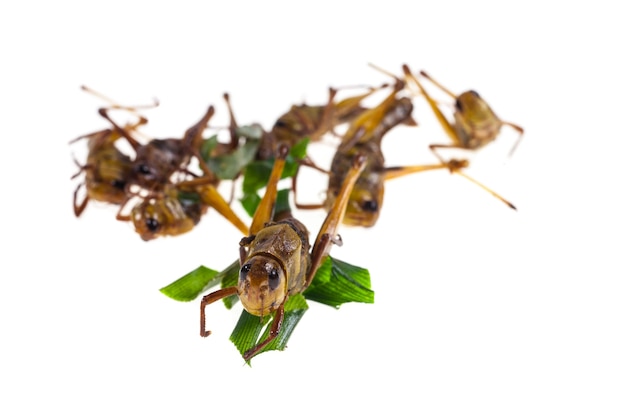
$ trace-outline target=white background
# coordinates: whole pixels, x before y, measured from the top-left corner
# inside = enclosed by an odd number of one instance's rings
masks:
[[[0,378],[2,415],[202,415],[349,414],[452,416],[622,416],[626,414],[626,295],[624,259],[624,115],[625,80],[623,15],[615,2],[528,2],[509,4],[481,1],[403,2],[390,0],[349,5],[338,2],[213,2],[208,5],[185,1],[160,5],[155,2],[28,2],[0,7],[0,98],[3,142],[0,165],[3,194],[1,206]],[[502,118],[521,124],[527,133],[513,158],[505,157],[516,135],[504,128],[502,138],[478,155],[469,173],[519,206],[516,213],[460,177],[437,171],[388,182],[382,216],[374,229],[342,229],[344,247],[332,249],[335,257],[370,269],[376,304],[348,304],[337,310],[313,302],[284,351],[262,354],[248,368],[228,339],[240,313],[213,306],[207,311],[212,337],[198,337],[198,302],[177,303],[157,290],[201,264],[220,269],[236,258],[240,233],[212,211],[187,235],[143,243],[129,224],[115,221],[113,208],[93,203],[78,220],[71,209],[75,167],[71,157],[84,149],[67,141],[108,125],[95,112],[102,102],[78,89],[83,83],[127,104],[146,103],[157,96],[162,106],[150,112],[146,132],[156,137],[178,137],[213,103],[217,109],[214,124],[228,123],[221,93],[229,91],[240,123],[260,122],[269,129],[276,117],[298,102],[322,103],[329,85],[377,84],[387,79],[366,65],[370,61],[399,74],[401,63],[428,71],[455,92],[475,88]],[[433,162],[426,145],[447,139],[419,97],[414,114],[421,126],[393,130],[383,144],[389,165]],[[318,211],[300,214],[315,234],[323,214]],[[310,189],[320,193],[325,183],[311,179]]]

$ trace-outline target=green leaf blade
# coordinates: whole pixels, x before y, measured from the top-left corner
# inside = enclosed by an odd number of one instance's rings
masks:
[[[259,145],[259,140],[249,140],[229,154],[222,155],[211,157],[205,160],[208,166],[220,179],[227,180],[232,180],[238,177],[245,167],[249,165],[253,160]]]
[[[269,315],[262,318],[262,319],[243,310],[238,322],[230,337],[230,339],[242,355],[247,351],[266,339],[268,337],[275,315]],[[305,298],[301,294],[297,294],[290,297],[285,304],[285,312],[280,331],[276,338],[261,350],[257,355],[266,352],[274,350],[284,350],[291,335],[302,317],[308,308]]]
[[[199,267],[168,285],[160,289],[163,294],[177,301],[187,302],[193,300],[201,293],[207,289],[212,287],[220,283],[222,277],[218,277],[218,272],[209,268],[200,265]]]
[[[222,288],[236,285],[239,271],[239,260],[237,260],[223,270],[219,272],[204,266],[200,266],[172,283],[160,289],[163,294],[177,301],[191,301],[197,298],[200,294],[221,283]],[[232,302],[232,297],[228,297],[225,301],[231,299]]]
[[[374,303],[374,292],[371,288],[369,270],[352,265],[329,256],[323,263],[311,284],[304,294],[307,299],[337,308],[341,305],[348,302]]]

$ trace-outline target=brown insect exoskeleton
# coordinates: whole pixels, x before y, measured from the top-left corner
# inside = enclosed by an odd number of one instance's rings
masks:
[[[122,206],[128,200],[128,186],[133,180],[133,159],[118,149],[116,143],[122,136],[116,128],[109,128],[78,137],[69,143],[73,143],[86,138],[88,145],[88,152],[85,165],[74,160],[80,169],[72,178],[72,179],[84,172],[84,181],[78,185],[75,191],[73,204],[74,212],[77,217],[81,215],[90,200],[94,200]],[[138,117],[138,121],[125,125],[124,130],[128,132],[134,132],[141,126],[147,124],[147,119],[137,113],[137,109],[156,107],[158,103],[146,106],[122,106],[115,103],[101,94],[84,86],[82,89],[111,103],[107,110],[115,109],[124,110]],[[80,189],[85,186],[85,195],[82,201],[78,202]]]
[[[109,130],[105,130],[85,135],[73,140],[73,142],[84,138],[88,140],[88,154],[86,164],[83,165],[75,161],[80,170],[70,178],[74,179],[82,173],[85,174],[83,182],[79,183],[74,192],[73,203],[74,212],[77,218],[81,215],[90,200],[100,201],[120,206],[127,199],[126,188],[132,174],[132,161],[130,157],[120,151],[114,144],[119,137]],[[85,194],[81,202],[78,202],[81,187],[85,187]]]
[[[90,170],[96,172],[102,171],[117,179],[116,186],[122,188],[116,201],[120,206],[117,216],[117,220],[132,221],[136,231],[144,241],[151,240],[160,236],[174,236],[188,232],[197,224],[210,206],[215,209],[241,232],[248,235],[249,229],[216,190],[219,181],[200,159],[198,151],[202,140],[202,134],[215,111],[211,105],[201,120],[188,129],[182,139],[154,139],[143,145],[134,136],[138,127],[146,123],[147,119],[140,116],[138,123],[121,127],[110,117],[109,112],[113,109],[122,109],[134,112],[136,107],[124,107],[113,103],[111,106],[100,108],[98,113],[112,124],[114,128],[93,134],[93,140],[105,141],[101,151],[96,155],[100,163],[98,171]],[[125,138],[136,152],[134,160],[122,154],[112,144],[120,138]],[[202,174],[193,173],[187,168],[193,156],[198,158]],[[122,214],[123,208],[137,199],[141,200],[134,205],[129,214]],[[112,103],[112,101],[84,86],[83,89],[99,96]],[[171,178],[177,173],[182,173],[182,180]],[[131,190],[129,185],[138,185],[140,189]],[[87,203],[79,205],[75,203],[75,211]],[[107,162],[104,166],[101,161]]]
[[[255,137],[243,137],[243,140],[255,139],[259,141],[258,147],[255,157],[255,161],[273,159],[281,145],[291,147],[306,136],[301,137],[294,131],[300,128],[285,121],[278,130],[280,132],[281,142],[277,139],[275,130],[267,131],[259,124],[255,123],[249,126],[256,129]],[[229,129],[231,138],[229,144],[222,144],[222,148],[217,148],[222,150],[222,154],[232,151],[240,144],[239,127],[235,117],[230,98],[229,93],[224,93],[223,97],[226,103],[230,117]],[[310,159],[307,154],[299,163],[325,173],[327,172],[321,168]],[[289,117],[294,116],[290,113],[286,113]],[[306,108],[311,106],[302,105]],[[321,105],[319,111],[321,111]]]
[[[196,177],[200,176],[188,169],[192,157],[196,157],[207,181],[217,184],[218,180],[208,168],[198,153],[203,140],[202,135],[215,111],[213,106],[209,106],[203,117],[195,124],[186,130],[182,138],[153,139],[145,144],[140,143],[129,131],[119,126],[109,117],[107,107],[99,110],[100,114],[114,125],[119,133],[128,141],[136,153],[133,165],[135,184],[147,190],[158,190],[172,181],[172,177],[176,172],[186,177]]]
[[[351,193],[344,220],[346,224],[354,226],[371,227],[375,225],[379,217],[383,205],[385,173],[385,160],[381,147],[381,142],[386,133],[394,127],[401,124],[412,126],[418,125],[412,117],[413,104],[409,98],[397,96],[403,87],[403,83],[398,83],[393,90],[380,104],[358,116],[350,125],[332,159],[327,192],[324,206],[327,210],[333,205],[341,183],[346,174],[351,160],[357,152],[366,156],[366,165],[355,186]]]
[[[244,308],[251,314],[262,317],[274,313],[274,318],[268,337],[244,353],[244,358],[247,362],[279,335],[284,315],[284,305],[290,295],[301,293],[308,287],[319,267],[328,254],[333,243],[341,244],[337,229],[343,218],[350,193],[365,163],[363,156],[355,157],[335,202],[332,208],[328,213],[311,250],[306,227],[288,213],[277,216],[273,213],[277,194],[277,185],[283,170],[288,149],[284,146],[279,149],[265,193],[254,215],[250,229],[250,236],[244,237],[240,243],[240,274],[237,286],[228,287],[213,292],[203,297],[200,306],[200,333],[204,338],[210,334],[205,325],[205,310],[206,306],[227,296],[238,295]]]
[[[362,94],[345,98],[339,101],[334,101],[339,89],[329,88],[328,102],[323,105],[310,105],[306,104],[292,105],[289,110],[277,119],[269,133],[261,143],[259,149],[260,159],[267,159],[275,154],[277,147],[281,144],[292,146],[302,139],[307,138],[312,142],[320,141],[323,136],[334,131],[339,125],[349,122],[367,109],[360,104],[366,99],[385,85],[379,87],[368,87],[368,91]]]
[[[333,205],[341,184],[349,169],[353,157],[357,154],[364,155],[366,162],[365,167],[358,179],[350,195],[343,221],[345,225],[367,227],[373,227],[379,218],[383,203],[385,181],[414,173],[430,170],[448,168],[447,164],[422,165],[398,167],[385,167],[385,160],[381,147],[382,138],[393,128],[399,125],[416,126],[417,123],[412,116],[413,106],[411,99],[400,94],[404,89],[405,85],[403,80],[394,77],[396,82],[388,96],[376,106],[363,112],[351,122],[332,160],[325,202],[321,204],[295,204],[300,209],[323,208],[329,210]],[[294,179],[294,191],[297,183]]]
[[[329,133],[334,133],[337,127],[352,120],[367,109],[360,104],[367,98],[388,84],[384,84],[379,87],[367,87],[367,92],[336,101],[335,98],[339,90],[335,88],[329,88],[328,102],[322,105],[310,105],[306,104],[292,105],[289,110],[279,117],[269,131],[256,124],[260,131],[258,136],[259,144],[256,155],[256,160],[267,160],[274,157],[279,147],[283,145],[291,147],[306,137],[312,142],[320,141],[323,136]],[[235,132],[238,128],[228,94],[223,95],[229,110],[231,121],[230,125],[231,143],[232,149],[239,140]],[[316,164],[307,156],[299,162],[321,172],[328,173]]]
[[[514,205],[489,188],[461,171],[469,166],[469,161],[452,159],[447,161],[436,151],[442,148],[453,148],[474,151],[483,147],[495,140],[500,132],[502,126],[509,126],[519,132],[519,136],[509,155],[513,153],[524,132],[523,128],[515,124],[501,120],[484,100],[473,89],[457,96],[427,75],[424,71],[420,72],[421,76],[425,77],[455,100],[454,123],[449,121],[445,116],[434,99],[429,95],[418,78],[411,71],[405,63],[402,67],[406,79],[414,83],[418,88],[420,93],[424,96],[439,122],[448,136],[452,140],[452,144],[430,144],[429,148],[441,162],[449,165],[450,172],[458,174],[474,183],[505,203],[512,209],[517,209]]]
[[[437,155],[436,148],[457,148],[467,150],[477,150],[496,140],[503,126],[509,126],[520,134],[511,149],[509,155],[513,154],[523,136],[524,129],[520,126],[499,118],[484,99],[474,90],[464,92],[457,96],[431,77],[424,71],[420,71],[420,75],[428,80],[454,100],[454,123],[450,122],[444,115],[437,104],[423,87],[418,78],[413,75],[405,63],[403,70],[407,78],[413,81],[424,96],[439,122],[452,141],[452,145],[440,144],[434,144],[430,145],[431,150]]]
[[[152,192],[132,208],[130,215],[136,231],[143,240],[147,241],[162,236],[176,236],[192,230],[199,222],[208,209],[212,207],[245,235],[249,234],[249,229],[232,209],[217,190],[213,184],[207,183],[200,178],[172,184],[167,184],[162,191]]]

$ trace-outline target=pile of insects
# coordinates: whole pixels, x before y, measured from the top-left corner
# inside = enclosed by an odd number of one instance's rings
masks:
[[[74,214],[79,218],[91,200],[117,206],[116,220],[131,222],[140,238],[146,241],[161,237],[179,235],[191,231],[211,207],[242,233],[237,258],[221,272],[202,266],[160,289],[163,294],[177,301],[193,301],[215,286],[221,287],[201,297],[200,306],[200,335],[206,338],[210,333],[206,326],[206,307],[219,300],[229,309],[239,300],[244,309],[230,338],[246,362],[262,352],[284,349],[293,330],[308,307],[307,299],[339,308],[345,302],[374,303],[368,270],[329,256],[332,246],[343,244],[338,230],[341,225],[372,228],[382,212],[385,181],[420,172],[443,169],[467,179],[515,210],[513,204],[463,171],[470,165],[467,159],[444,158],[441,149],[479,150],[498,138],[503,125],[518,131],[518,138],[511,148],[511,155],[523,137],[523,128],[498,117],[487,103],[473,90],[456,95],[423,71],[415,73],[404,63],[399,76],[369,64],[390,77],[390,82],[365,88],[365,92],[337,100],[338,88],[328,88],[328,101],[320,105],[294,104],[267,130],[258,123],[238,125],[228,93],[222,95],[230,116],[227,141],[218,140],[218,129],[209,125],[216,109],[210,104],[203,115],[177,138],[148,138],[140,131],[149,121],[140,111],[158,106],[158,102],[140,106],[123,106],[87,86],[81,88],[107,102],[98,111],[107,124],[106,128],[73,139],[70,143],[87,142],[86,162],[75,161],[79,171],[71,178],[78,181],[73,197]],[[418,126],[413,116],[414,100],[425,100],[450,142],[446,143],[431,142],[428,147],[438,163],[401,166],[387,166],[382,150],[382,138],[398,125]],[[325,197],[316,203],[300,204],[297,199],[297,177],[301,169],[313,169],[328,175]],[[309,157],[307,149],[328,135],[339,138],[328,170]],[[309,230],[297,217],[297,210],[322,209],[327,213],[314,241],[309,240]],[[424,87],[427,82],[451,98],[452,116],[448,117],[442,107]],[[236,183],[241,185],[240,202],[250,218],[249,226],[231,207]],[[224,181],[232,181],[233,191],[229,197],[221,195],[217,187]],[[373,106],[365,106],[366,99],[379,92],[384,97]],[[279,181],[291,177],[292,187],[279,190]],[[115,113],[123,113],[130,121],[121,124],[115,120]]]

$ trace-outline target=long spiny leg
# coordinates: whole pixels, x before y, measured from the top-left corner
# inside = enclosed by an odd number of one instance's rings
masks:
[[[135,152],[142,146],[141,143],[134,138],[127,129],[120,126],[110,117],[108,113],[111,108],[100,108],[98,111],[100,115],[111,123],[114,127],[116,132],[127,140]],[[147,119],[143,118],[140,120],[147,123]]]
[[[406,78],[414,83],[419,89],[424,96],[435,115],[445,132],[450,138],[456,146],[461,146],[461,141],[452,123],[448,120],[440,109],[435,100],[428,94],[419,80],[415,77],[406,64],[403,64],[402,68]]]
[[[360,142],[362,143],[374,139],[374,132],[381,124],[389,108],[398,100],[397,95],[399,91],[399,86],[396,86],[390,94],[378,105],[361,113],[358,117],[354,119],[343,136],[342,141],[339,147],[339,151],[346,151],[350,149]]]
[[[74,212],[76,217],[79,217],[85,209],[87,205],[89,200],[89,196],[86,194],[83,199],[81,203],[77,203],[79,190],[86,184],[83,183],[79,183],[74,192],[73,198],[73,202]]]
[[[489,193],[504,203],[512,209],[517,211],[517,208],[510,202],[491,189],[466,174],[459,169],[455,169],[453,172],[465,178]]]
[[[237,148],[239,141],[239,137],[237,133],[238,127],[239,127],[235,117],[231,102],[230,97],[228,93],[224,93],[223,97],[226,103],[230,119],[229,124],[229,128],[230,142],[229,146],[232,151]]]
[[[200,120],[192,126],[186,130],[182,140],[184,145],[188,149],[196,149],[200,147],[198,145],[201,140],[204,130],[208,127],[208,123],[215,113],[215,108],[211,105]]]
[[[329,88],[329,95],[327,104],[324,107],[320,121],[316,129],[309,135],[312,141],[316,141],[320,139],[324,134],[332,128],[333,122],[333,114],[335,110],[335,104],[334,99],[337,93],[337,90],[333,88]]]
[[[119,109],[128,111],[135,114],[140,117],[140,116],[137,112],[138,109],[149,109],[154,108],[159,106],[159,102],[155,97],[152,104],[131,106],[127,106],[121,105],[116,102],[108,97],[99,92],[98,92],[91,88],[81,84],[81,89],[109,103],[109,107],[113,109]]]
[[[436,150],[438,149],[456,149],[464,151],[468,151],[468,149],[462,146],[450,144],[430,144],[429,147],[430,150],[441,163],[446,164],[449,162]]]
[[[305,160],[300,160],[296,168],[296,172],[292,178],[292,190],[294,198],[294,205],[299,209],[319,209],[324,207],[324,203],[312,204],[300,204],[297,200],[297,186],[298,178],[302,165],[304,165],[314,169],[327,175],[331,175],[331,172],[315,165],[309,163]]]
[[[280,181],[285,164],[287,155],[289,150],[288,146],[281,146],[278,151],[271,174],[267,184],[265,193],[254,214],[250,230],[251,234],[256,234],[272,219],[277,195],[278,182]]]
[[[190,187],[195,188],[200,195],[203,202],[204,203],[212,207],[246,236],[250,233],[248,226],[243,222],[226,201],[211,182],[211,178],[200,177],[195,179],[185,181],[178,184],[181,188]]]
[[[506,125],[512,128],[518,132],[519,134],[518,138],[509,152],[509,157],[511,157],[516,150],[519,144],[520,143],[524,133],[524,129],[520,126],[516,124],[514,124],[510,122],[502,122],[503,125]]]
[[[398,178],[411,174],[428,171],[442,169],[449,169],[449,164],[445,163],[441,163],[437,164],[422,165],[404,166],[399,166],[385,167],[384,172],[384,177],[385,181],[393,179]]]
[[[205,310],[206,306],[216,301],[229,296],[236,295],[238,290],[236,286],[232,286],[234,287],[229,287],[218,290],[206,295],[202,298],[200,307],[201,311],[200,320],[200,335],[205,338],[211,334],[210,330],[206,330],[205,320],[206,322],[205,314]]]
[[[182,141],[183,146],[188,155],[193,155],[197,160],[199,165],[205,176],[215,179],[216,177],[200,154],[200,150],[203,132],[207,129],[209,121],[215,113],[215,108],[211,104],[201,119],[195,124],[186,130],[183,136]],[[189,163],[188,158],[182,168],[186,170]]]
[[[276,311],[275,311],[271,328],[268,337],[263,341],[252,348],[246,351],[243,356],[244,360],[248,361],[254,356],[258,353],[264,348],[273,340],[277,337],[280,332],[284,318],[284,309],[285,303],[288,297],[285,298]]]
[[[121,105],[104,95],[82,84],[81,89],[100,98],[110,104],[108,107],[99,109],[99,114],[113,124],[116,128],[117,133],[128,140],[135,151],[140,146],[139,142],[128,134],[128,131],[137,129],[140,126],[145,124],[149,121],[137,112],[138,109],[147,109],[156,107],[160,104],[156,98],[152,104],[145,105],[127,106]],[[138,117],[139,121],[134,124],[128,126],[124,129],[119,127],[108,115],[108,111],[113,109],[124,110]]]
[[[92,140],[97,143],[107,140],[105,139],[112,134],[112,131],[108,129],[103,129],[105,130],[101,130],[80,136],[68,142],[70,144],[74,143],[82,139],[86,139],[90,141]]]
[[[404,87],[404,81],[389,71],[377,65],[372,63],[368,63],[369,66],[374,69],[394,79],[396,83],[397,87],[398,86]]]
[[[139,196],[138,194],[127,189],[127,195],[124,201],[120,205],[118,210],[116,214],[116,220],[121,221],[130,221],[132,220],[130,212],[123,213],[129,204]]]
[[[456,94],[455,94],[450,90],[434,79],[428,74],[425,71],[421,70],[420,73],[421,76],[427,79],[433,84],[440,89],[445,93],[451,97],[451,98],[456,99]]]
[[[320,229],[312,249],[311,256],[312,263],[306,278],[305,288],[309,285],[322,262],[329,253],[331,245],[336,240],[337,230],[343,219],[352,189],[365,166],[366,160],[365,156],[359,154],[354,157],[353,164],[346,176],[332,208],[328,213]]]

